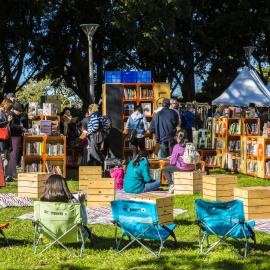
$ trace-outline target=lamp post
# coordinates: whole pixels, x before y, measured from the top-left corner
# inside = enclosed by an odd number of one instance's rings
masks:
[[[92,43],[93,37],[95,33],[99,26],[98,24],[81,24],[80,26],[84,32],[87,36],[88,40],[88,48],[89,66],[89,90],[90,98],[91,102],[94,102],[94,85],[93,66],[93,58]]]
[[[252,52],[257,48],[254,46],[247,46],[243,47],[244,50],[247,58],[248,60],[248,66],[250,70],[251,68],[251,61],[250,63]]]

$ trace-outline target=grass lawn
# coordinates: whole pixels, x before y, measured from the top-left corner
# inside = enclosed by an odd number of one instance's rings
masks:
[[[230,270],[235,269],[239,270],[244,269],[270,269],[270,235],[262,233],[256,233],[257,241],[257,245],[251,251],[247,259],[239,259],[227,246],[220,246],[216,249],[206,256],[200,256],[197,244],[198,232],[198,227],[195,223],[194,199],[200,197],[200,195],[194,196],[190,195],[184,196],[177,195],[175,201],[175,208],[180,208],[188,210],[185,214],[178,216],[175,221],[178,225],[175,231],[177,236],[178,244],[176,249],[167,246],[162,252],[159,258],[154,257],[143,249],[137,246],[128,249],[119,255],[113,250],[114,238],[114,227],[110,225],[96,225],[92,226],[95,234],[94,248],[87,247],[82,258],[76,258],[72,257],[63,249],[58,246],[52,248],[43,255],[37,256],[33,254],[33,228],[31,222],[27,221],[23,221],[13,218],[33,210],[31,207],[19,208],[5,208],[0,210],[0,223],[9,222],[11,226],[5,230],[6,235],[10,242],[10,246],[6,247],[0,246],[0,269],[130,269],[128,270],[140,269],[226,269]],[[238,186],[270,185],[269,181],[242,175],[238,175]],[[0,189],[0,192],[16,192],[17,188],[16,184],[9,184],[6,188]],[[75,191],[78,187],[78,181],[69,181],[70,188]]]

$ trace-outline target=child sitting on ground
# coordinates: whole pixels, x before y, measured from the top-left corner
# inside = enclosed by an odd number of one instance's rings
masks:
[[[122,166],[122,164],[120,160],[115,168],[110,169],[110,176],[115,179],[115,184],[116,190],[121,190],[123,189],[123,185],[125,172]]]

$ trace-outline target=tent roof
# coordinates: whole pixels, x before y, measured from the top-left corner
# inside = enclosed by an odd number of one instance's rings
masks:
[[[256,72],[245,67],[226,90],[222,93],[219,97],[212,101],[212,104],[215,105],[220,104],[225,105],[248,106],[251,102],[258,106],[270,106],[270,93]]]

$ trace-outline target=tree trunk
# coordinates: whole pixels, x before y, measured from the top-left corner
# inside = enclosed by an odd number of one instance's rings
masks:
[[[196,100],[195,99],[195,81],[194,74],[194,70],[193,67],[190,71],[185,74],[183,74],[184,79],[181,90],[182,90],[183,99],[185,102],[190,101]]]

